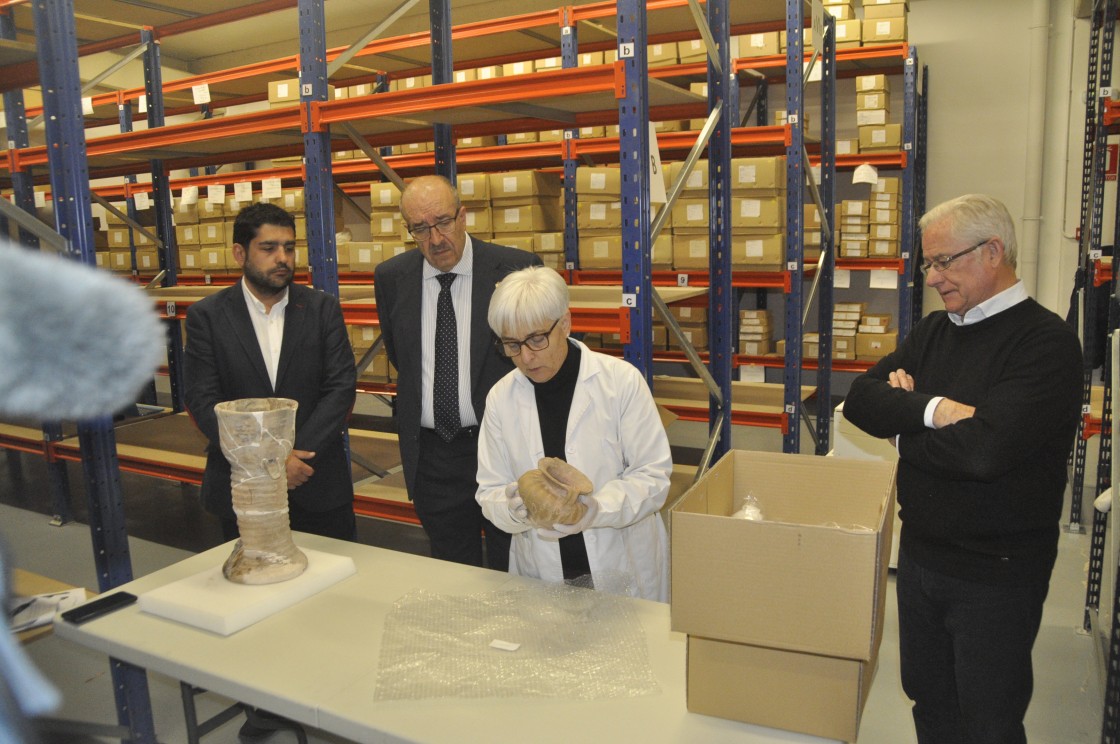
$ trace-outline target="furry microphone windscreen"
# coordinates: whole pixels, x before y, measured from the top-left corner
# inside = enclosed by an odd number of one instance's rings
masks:
[[[163,357],[166,333],[151,301],[140,288],[110,274],[69,259],[0,243],[0,415],[31,417],[42,420],[85,419],[110,414],[135,401]]]

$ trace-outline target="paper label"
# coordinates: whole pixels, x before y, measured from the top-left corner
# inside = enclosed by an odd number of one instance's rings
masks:
[[[595,258],[606,258],[609,254],[609,249],[608,242],[596,240],[592,244],[592,253]]]
[[[262,181],[262,198],[267,199],[275,199],[280,198],[282,194],[281,178],[267,178]]]
[[[151,208],[151,200],[149,192],[138,192],[133,195],[134,206],[137,211],[145,211]]]
[[[518,179],[515,175],[514,177],[503,177],[503,193],[516,192]]]
[[[591,173],[589,181],[590,183],[590,188],[594,190],[604,190],[606,187],[606,173]]]
[[[46,203],[45,196],[45,192],[37,190],[34,193],[34,206],[37,208],[44,208]]]
[[[359,259],[359,263],[367,263],[371,262],[372,258],[372,250],[368,248],[359,248],[358,251]]]
[[[469,227],[474,227],[476,224],[476,217],[474,213],[468,211],[466,215],[466,225]]]
[[[211,100],[209,85],[206,83],[192,86],[192,92],[193,102],[197,105],[209,104]]]
[[[758,218],[761,213],[761,201],[757,199],[743,199],[741,203],[740,216],[744,218]]]
[[[277,98],[283,99],[289,97],[289,84],[285,82],[281,83],[278,83],[276,90]]]
[[[220,184],[207,185],[207,202],[216,205],[224,205],[226,198],[226,193],[225,186]]]
[[[93,105],[91,97],[82,97],[81,101],[82,111],[83,115],[92,115],[94,111]]]
[[[702,239],[693,239],[689,241],[689,254],[690,258],[699,258],[707,255],[707,241]]]
[[[188,206],[196,204],[198,201],[198,186],[188,186],[183,188],[181,192],[180,203],[183,206]]]
[[[759,239],[748,239],[745,243],[745,256],[751,258],[761,258],[763,255],[763,241]]]
[[[766,46],[766,39],[765,34],[759,33],[749,34],[749,45],[753,48],[762,48]]]
[[[885,36],[890,34],[891,30],[891,24],[889,20],[879,21],[876,24],[876,36]]]
[[[885,144],[887,140],[887,131],[884,129],[876,129],[871,131],[871,139],[874,144]]]
[[[238,202],[252,202],[252,181],[245,181],[243,182],[234,183],[234,199]]]
[[[519,224],[520,218],[521,210],[517,208],[509,208],[504,210],[503,215],[503,221],[507,224]]]
[[[738,183],[747,184],[753,184],[757,182],[757,166],[752,164],[747,165],[740,165],[738,171],[739,169]]]
[[[394,221],[392,217],[382,217],[380,221],[381,226],[379,231],[382,233],[390,233],[394,231]]]

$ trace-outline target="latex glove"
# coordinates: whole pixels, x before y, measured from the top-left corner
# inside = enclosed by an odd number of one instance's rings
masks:
[[[581,494],[578,498],[587,508],[585,514],[577,523],[568,525],[564,524],[554,524],[552,529],[538,528],[537,532],[539,536],[548,539],[556,539],[580,533],[590,527],[599,511],[599,504],[592,494]]]
[[[519,492],[517,482],[512,482],[507,485],[505,489],[505,494],[507,499],[509,512],[514,521],[524,524],[528,522],[528,510]]]

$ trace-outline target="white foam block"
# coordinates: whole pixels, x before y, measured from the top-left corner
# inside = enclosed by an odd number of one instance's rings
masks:
[[[351,557],[302,549],[308,559],[308,566],[304,573],[294,579],[271,585],[248,585],[231,582],[225,578],[219,565],[143,594],[139,598],[139,606],[142,611],[227,636],[285,609],[325,589],[355,573],[356,567]]]

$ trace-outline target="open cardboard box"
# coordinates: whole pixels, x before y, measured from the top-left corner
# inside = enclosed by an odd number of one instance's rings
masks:
[[[864,661],[874,659],[881,636],[895,488],[895,463],[733,450],[725,455],[671,510],[672,589],[671,618],[672,630],[711,639]],[[743,505],[748,492],[758,500],[764,521],[751,521],[729,517]]]

